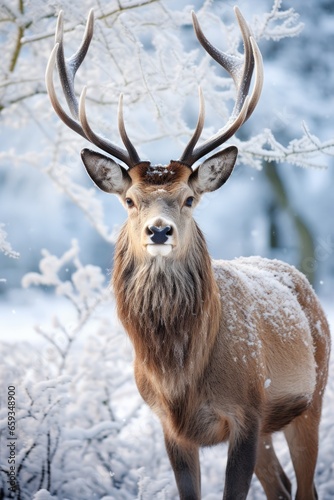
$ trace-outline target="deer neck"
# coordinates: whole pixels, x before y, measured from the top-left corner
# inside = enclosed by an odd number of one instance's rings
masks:
[[[126,224],[123,228],[116,246],[113,277],[113,283],[119,317],[128,333],[133,344],[138,361],[154,372],[165,373],[177,373],[181,370],[191,371],[196,368],[201,373],[208,360],[219,327],[220,315],[220,306],[218,290],[213,274],[210,258],[203,235],[194,222],[194,235],[191,249],[182,261],[161,257],[138,261],[132,251]]]

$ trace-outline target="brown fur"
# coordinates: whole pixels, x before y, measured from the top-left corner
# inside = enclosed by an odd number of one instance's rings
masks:
[[[137,357],[149,371],[158,375],[164,373],[177,372],[181,369],[193,372],[195,367],[189,365],[196,359],[201,364],[205,365],[211,345],[219,325],[220,311],[217,286],[214,282],[210,258],[202,259],[205,252],[205,242],[202,234],[194,223],[194,255],[183,262],[171,261],[168,273],[160,262],[148,259],[141,263],[137,262],[135,256],[131,255],[127,223],[122,230],[116,247],[113,285],[115,290],[119,315],[134,345]],[[196,338],[202,337],[204,346],[199,352]],[[201,376],[201,368],[197,366],[198,375]],[[211,293],[215,291],[216,297],[214,301]],[[199,317],[203,318],[202,322],[197,321]],[[143,283],[146,289],[143,294]],[[208,282],[213,285],[208,288]]]
[[[186,182],[192,172],[191,168],[178,161],[171,161],[169,165],[165,166],[161,165],[153,166],[148,162],[142,162],[138,164],[129,171],[129,175],[134,183],[139,183],[148,186],[162,186],[175,188],[177,182],[185,181]]]

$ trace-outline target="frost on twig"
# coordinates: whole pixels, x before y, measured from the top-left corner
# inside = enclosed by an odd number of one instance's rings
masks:
[[[263,161],[281,163],[286,162],[300,167],[323,168],[327,167],[320,162],[320,154],[334,156],[334,139],[328,141],[322,142],[315,136],[311,134],[305,123],[303,123],[303,134],[301,138],[292,140],[286,147],[278,142],[270,129],[266,129],[260,134],[247,141],[234,141],[238,143],[241,162],[258,169],[262,168]]]
[[[87,189],[73,180],[70,176],[66,167],[59,165],[54,165],[53,168],[46,169],[45,172],[55,184],[71,201],[75,205],[82,211],[96,231],[104,240],[110,243],[114,243],[116,239],[116,234],[114,230],[110,230],[104,222],[104,210],[101,202],[96,195],[96,191],[92,188]]]
[[[299,14],[295,12],[293,8],[290,8],[286,10],[281,10],[282,0],[275,0],[272,9],[269,13],[265,13],[260,16],[255,17],[253,28],[255,36],[260,39],[261,38],[270,39],[277,41],[287,37],[294,37],[299,35],[304,28],[304,24],[299,21]]]
[[[101,304],[109,300],[110,293],[105,286],[105,279],[100,267],[89,265],[83,266],[79,258],[79,246],[77,241],[73,240],[70,248],[60,257],[51,254],[46,250],[41,251],[43,256],[39,264],[40,272],[32,272],[25,275],[22,281],[22,287],[37,286],[43,286],[52,287],[55,291],[56,295],[67,299],[73,307],[75,312],[75,320],[69,325],[64,324],[60,317],[54,317],[53,326],[49,332],[38,325],[35,330],[55,348],[57,356],[59,373],[63,373],[69,352],[73,347],[73,342]],[[60,275],[65,274],[65,279]]]
[[[17,258],[19,257],[19,253],[13,250],[10,243],[8,242],[7,238],[7,234],[5,230],[4,229],[4,224],[0,224],[0,251],[2,252],[7,256],[13,258]]]
[[[67,298],[76,308],[80,312],[85,310],[94,304],[98,298],[102,301],[106,294],[104,284],[105,280],[100,267],[89,265],[83,266],[79,258],[80,249],[77,241],[73,240],[71,244],[71,248],[64,253],[61,257],[57,257],[51,254],[46,250],[42,250],[43,257],[39,263],[40,273],[31,272],[25,275],[22,281],[22,286],[27,287],[34,285],[41,285],[54,287],[56,294]],[[61,271],[69,272],[69,266],[73,266],[74,270],[71,275],[71,279],[62,280],[60,276]]]

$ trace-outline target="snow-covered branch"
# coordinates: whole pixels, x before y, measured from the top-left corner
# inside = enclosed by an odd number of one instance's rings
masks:
[[[275,0],[272,9],[269,13],[265,13],[260,16],[255,16],[254,27],[253,27],[255,35],[258,39],[264,38],[270,40],[278,41],[284,38],[298,36],[304,28],[304,24],[299,21],[299,14],[295,12],[293,8],[290,8],[285,10],[281,10],[282,6],[282,0]]]
[[[40,273],[31,272],[25,275],[22,281],[22,287],[28,287],[32,285],[54,287],[56,295],[64,297],[70,301],[79,313],[81,322],[88,311],[88,313],[109,296],[109,292],[106,291],[104,286],[105,278],[102,273],[101,268],[91,265],[83,266],[79,258],[79,246],[77,241],[73,240],[70,249],[65,252],[60,258],[50,254],[47,250],[42,250],[43,257],[39,263]],[[70,267],[74,268],[70,279],[62,280],[59,274]]]
[[[240,159],[242,163],[256,168],[261,170],[263,160],[268,162],[287,163],[302,167],[321,168],[326,168],[326,165],[321,163],[321,153],[325,155],[334,156],[334,139],[322,142],[315,136],[311,134],[306,125],[303,122],[303,129],[304,133],[301,138],[292,140],[286,147],[277,141],[270,129],[266,129],[260,134],[247,141],[237,141],[240,149]]]
[[[105,217],[102,203],[96,195],[96,189],[92,188],[87,189],[73,180],[70,176],[66,167],[58,164],[58,165],[48,169],[45,171],[56,185],[83,213],[101,237],[110,243],[114,243],[116,239],[117,231],[109,228],[107,226],[104,222]]]

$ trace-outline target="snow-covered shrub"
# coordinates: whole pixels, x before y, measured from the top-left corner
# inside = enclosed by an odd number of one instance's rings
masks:
[[[36,327],[43,340],[38,346],[27,343],[2,344],[1,380],[5,382],[1,387],[1,400],[5,403],[8,386],[16,386],[16,494],[11,498],[31,499],[35,492],[44,489],[56,498],[78,499],[109,498],[126,499],[135,498],[141,476],[139,469],[156,461],[155,456],[162,453],[162,440],[155,437],[160,431],[158,425],[146,417],[142,417],[142,402],[135,390],[132,373],[132,350],[116,320],[110,291],[106,289],[105,280],[99,268],[91,265],[84,266],[80,261],[78,244],[74,240],[70,249],[59,258],[44,251],[39,273],[30,273],[24,277],[23,286],[42,285],[52,288],[57,295],[65,298],[72,306],[72,320],[65,324],[56,314],[49,328]],[[0,490],[11,499],[7,483],[9,468],[7,446],[1,446],[0,459]],[[2,405],[0,416],[1,442],[6,443],[10,439],[6,405]]]

